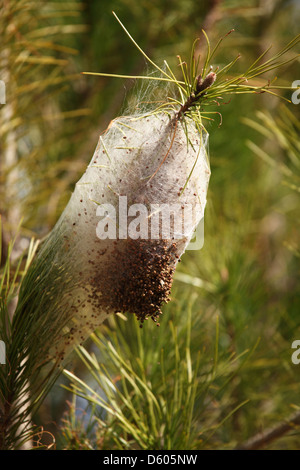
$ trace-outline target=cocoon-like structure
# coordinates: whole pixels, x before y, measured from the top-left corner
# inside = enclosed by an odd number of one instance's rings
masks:
[[[130,117],[121,117],[113,120],[100,138],[93,157],[84,174],[78,182],[68,204],[55,227],[41,249],[38,258],[44,257],[51,250],[51,262],[47,273],[38,280],[41,284],[50,288],[51,270],[55,272],[54,281],[61,285],[59,297],[54,301],[66,320],[63,330],[55,332],[52,355],[62,358],[70,345],[83,342],[93,330],[101,324],[109,313],[122,312],[135,314],[141,324],[148,318],[158,321],[163,303],[169,302],[174,270],[178,261],[188,245],[199,221],[203,218],[210,172],[207,150],[208,136],[204,131],[199,132],[192,119],[181,120],[177,117],[163,112]]]

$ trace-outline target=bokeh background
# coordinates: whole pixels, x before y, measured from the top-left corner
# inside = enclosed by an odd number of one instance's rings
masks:
[[[77,399],[60,385],[70,380],[62,377],[49,394],[35,419],[49,434],[43,436],[46,445],[56,440],[56,448],[130,448],[169,449],[234,448],[258,433],[287,420],[299,407],[300,365],[292,363],[292,342],[300,338],[299,223],[300,160],[299,155],[299,106],[268,94],[238,95],[211,110],[222,114],[221,127],[219,114],[209,123],[211,175],[205,219],[205,240],[203,250],[186,252],[175,276],[171,303],[165,306],[160,328],[149,322],[140,331],[135,318],[109,318],[99,333],[101,346],[90,341],[86,346],[107,369],[107,375],[118,390],[115,400],[128,427],[99,404]],[[130,41],[112,14],[113,9],[148,56],[161,66],[164,60],[179,73],[177,54],[188,61],[192,44],[199,37],[197,52],[204,57],[205,43],[201,30],[205,29],[212,46],[231,29],[236,30],[224,40],[212,65],[224,65],[242,54],[232,73],[245,71],[272,43],[267,59],[299,34],[300,14],[299,2],[283,0],[213,0],[209,1],[179,0],[50,1],[2,0],[0,19],[0,79],[6,83],[6,103],[0,106],[0,210],[3,226],[2,264],[7,256],[7,247],[21,220],[20,235],[15,246],[15,258],[25,249],[27,240],[45,236],[53,227],[68,201],[75,184],[91,159],[99,137],[112,119],[124,112],[140,88],[135,80],[81,75],[83,71],[133,75],[147,74],[150,70],[144,58]],[[288,88],[300,77],[299,58],[264,77]],[[295,427],[266,444],[267,448],[300,448],[299,430]],[[104,397],[108,397],[79,358],[75,357],[69,367]],[[127,379],[121,366],[121,359],[125,361],[137,387]],[[109,353],[110,341],[121,355],[114,361]],[[150,406],[150,390],[157,399],[157,408]],[[287,59],[299,54],[299,47],[287,53]],[[292,91],[282,91],[281,96],[291,100]]]

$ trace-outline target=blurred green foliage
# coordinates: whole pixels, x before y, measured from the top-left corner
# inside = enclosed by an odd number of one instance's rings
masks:
[[[48,396],[35,420],[58,439],[58,448],[121,448],[170,448],[232,448],[270,426],[287,419],[292,411],[299,408],[299,367],[291,362],[293,340],[300,339],[299,226],[299,106],[262,93],[258,95],[235,96],[227,103],[214,108],[223,115],[220,128],[218,115],[208,127],[210,135],[211,177],[205,219],[205,242],[202,251],[186,252],[178,269],[172,292],[172,302],[165,307],[160,328],[148,322],[140,331],[134,319],[110,318],[99,332],[102,348],[89,343],[87,349],[96,353],[104,365],[109,379],[118,385],[117,404],[124,419],[135,428],[136,435],[104,413],[98,402],[87,409],[87,428],[72,406],[60,426],[68,393],[60,388],[61,379]],[[236,29],[223,43],[213,65],[223,66],[240,53],[244,70],[271,44],[276,52],[298,33],[299,9],[297,3],[284,0],[238,2],[229,0],[193,1],[133,0],[50,2],[37,1],[35,6],[24,0],[17,2],[7,0],[2,3],[2,44],[7,53],[0,56],[2,72],[10,77],[6,105],[1,105],[0,210],[4,220],[4,236],[19,223],[12,214],[12,208],[19,208],[18,218],[23,217],[22,236],[46,234],[53,226],[64,207],[77,180],[92,156],[99,134],[126,106],[126,100],[136,89],[134,81],[79,75],[84,71],[130,74],[147,73],[145,60],[132,45],[110,12],[115,11],[137,42],[154,61],[161,65],[165,58],[172,67],[177,67],[177,54],[188,61],[192,42],[205,30],[213,44],[231,29]],[[135,389],[143,390],[135,375],[140,376],[160,403],[155,426],[147,421],[147,407]],[[289,87],[299,76],[299,60],[278,71],[278,83]],[[269,449],[299,448],[299,432],[296,428],[289,435],[269,444]],[[174,398],[174,387],[186,395],[189,385],[187,350],[193,372],[194,398],[192,404]],[[110,341],[127,365],[135,384],[129,382],[108,353]],[[74,357],[70,369],[89,384],[90,370]],[[25,61],[23,57],[49,57],[47,64]],[[189,425],[178,423],[180,407],[185,410]],[[7,162],[7,150],[15,152],[13,159]],[[11,106],[9,122],[5,114],[5,106]],[[7,180],[14,190],[8,198]],[[140,423],[133,413],[134,408],[141,415]],[[149,440],[140,435],[149,429]],[[162,379],[162,355],[166,369]],[[12,164],[17,173],[11,181]],[[277,76],[275,70],[266,80]],[[199,53],[205,43],[200,40]],[[283,92],[289,100],[291,92]]]

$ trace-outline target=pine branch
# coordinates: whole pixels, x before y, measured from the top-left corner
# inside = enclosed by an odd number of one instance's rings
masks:
[[[243,443],[238,445],[235,450],[256,450],[265,447],[275,441],[279,439],[286,434],[293,430],[297,429],[300,424],[300,411],[298,411],[285,421],[280,423],[275,426],[264,431],[254,436]]]

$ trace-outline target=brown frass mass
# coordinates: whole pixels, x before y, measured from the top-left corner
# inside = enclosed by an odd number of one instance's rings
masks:
[[[110,263],[105,275],[96,276],[91,280],[93,304],[97,303],[99,308],[104,309],[110,312],[134,313],[142,325],[145,319],[150,318],[156,323],[161,312],[161,305],[168,302],[173,280],[173,276],[178,258],[176,244],[165,240],[126,239],[128,240],[116,240],[114,249],[110,255]]]

